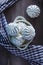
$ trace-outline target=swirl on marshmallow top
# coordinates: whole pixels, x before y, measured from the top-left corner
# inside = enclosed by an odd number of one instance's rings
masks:
[[[15,18],[14,22],[13,23],[10,23],[8,25],[6,25],[6,29],[9,39],[13,45],[15,45],[16,47],[20,49],[20,47],[22,47],[24,43],[24,48],[23,49],[26,49],[29,44],[30,43],[32,42],[33,38],[35,37],[35,30],[34,27],[23,17],[22,16],[19,16]],[[28,43],[25,44],[25,41],[28,41]],[[28,45],[26,46],[26,45]],[[21,48],[22,49],[22,48]]]
[[[28,15],[29,16],[32,18],[35,18],[39,16],[40,12],[40,8],[36,5],[31,5],[27,7],[26,12]]]

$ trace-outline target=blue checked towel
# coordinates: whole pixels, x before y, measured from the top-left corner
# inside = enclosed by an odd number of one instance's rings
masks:
[[[29,45],[27,49],[25,50],[20,50],[15,47],[12,45],[11,44],[8,38],[8,36],[6,32],[6,28],[7,22],[4,14],[3,11],[4,10],[16,2],[18,0],[0,0],[0,45],[5,47],[7,50],[13,54],[16,54],[14,55],[22,57],[27,60],[28,60],[28,63],[29,61],[31,65],[43,65],[43,46],[39,45]]]

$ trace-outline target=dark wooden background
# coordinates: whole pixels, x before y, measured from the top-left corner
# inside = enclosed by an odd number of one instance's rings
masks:
[[[36,35],[32,43],[31,44],[39,45],[39,44],[43,45],[43,0],[19,0],[18,2],[13,5],[9,8],[4,11],[6,18],[8,23],[13,22],[16,16],[24,16],[31,24],[32,22],[32,24],[34,27],[36,31]],[[0,58],[1,56],[0,63],[1,65],[31,65],[28,63],[29,62],[21,58],[17,57],[14,56],[16,55],[12,55],[7,51],[6,53],[6,50],[2,47],[0,47]],[[32,19],[26,14],[26,10],[27,6],[32,5],[30,4],[35,4],[39,6],[41,10],[40,16],[34,19]],[[8,64],[8,60],[10,60],[9,62]],[[6,63],[5,62],[6,59]],[[3,62],[3,60],[4,60],[4,61]],[[4,63],[5,63],[5,64],[4,64]]]

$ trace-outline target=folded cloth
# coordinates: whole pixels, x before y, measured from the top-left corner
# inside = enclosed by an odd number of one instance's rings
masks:
[[[17,1],[19,0],[0,0],[0,13],[4,10],[9,7]]]
[[[18,49],[10,43],[6,30],[7,21],[4,14],[3,14],[2,9],[0,13],[0,45],[6,48],[8,51],[11,52],[12,54],[15,54],[17,56],[23,57],[24,59],[26,59],[28,62],[30,62],[31,65],[43,65],[43,46],[42,45],[30,45],[28,47],[26,50],[20,50]],[[13,1],[13,0],[12,0]],[[0,9],[1,9],[1,8]],[[4,8],[5,9],[5,8]],[[2,12],[2,13],[1,13]]]

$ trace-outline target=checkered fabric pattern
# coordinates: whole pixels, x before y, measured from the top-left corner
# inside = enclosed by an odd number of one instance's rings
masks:
[[[11,44],[8,38],[8,36],[6,30],[7,21],[5,17],[5,16],[2,11],[7,7],[9,2],[8,2],[5,8],[1,9],[3,7],[4,5],[0,8],[1,10],[0,11],[1,11],[0,14],[0,45],[4,47],[10,52],[13,54],[15,54],[17,56],[23,57],[25,59],[29,62],[30,62],[31,65],[43,65],[43,46],[39,45],[29,45],[27,49],[25,50],[20,50],[16,48],[16,47]],[[13,0],[11,1],[15,1],[17,0]],[[11,4],[10,5],[11,7]]]
[[[3,3],[0,2],[0,13],[4,10],[9,7],[17,1],[19,0],[4,0],[2,1]],[[2,0],[0,0],[0,1],[1,1]],[[6,2],[3,2],[4,1]]]

